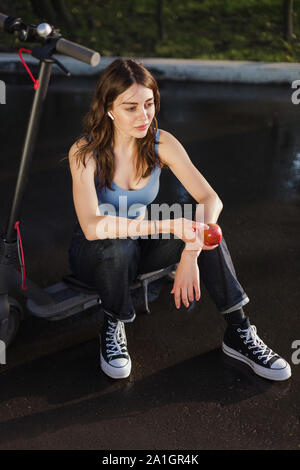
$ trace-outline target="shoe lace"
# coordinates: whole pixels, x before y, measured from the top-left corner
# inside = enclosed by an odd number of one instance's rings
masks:
[[[276,356],[276,353],[275,353],[269,348],[267,346],[259,337],[257,334],[257,329],[255,325],[250,325],[250,327],[246,329],[238,329],[238,331],[246,333],[245,335],[241,335],[240,337],[242,338],[246,338],[244,342],[245,344],[252,343],[252,346],[248,346],[249,349],[255,349],[252,354],[256,354],[261,353],[258,357],[258,359],[266,358],[263,363],[267,363],[272,357]]]
[[[117,323],[108,320],[108,323],[106,335],[107,355],[109,359],[117,355],[122,354],[127,354],[126,344],[127,345],[124,323],[118,320]]]

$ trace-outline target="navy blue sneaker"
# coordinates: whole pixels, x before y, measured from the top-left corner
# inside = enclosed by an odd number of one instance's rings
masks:
[[[114,320],[113,318],[107,315],[104,315],[104,322],[103,327],[99,336],[100,342],[100,364],[101,368],[109,377],[117,379],[120,378],[127,378],[131,372],[131,360],[127,348],[127,340],[125,331],[124,322]]]
[[[286,361],[264,344],[257,334],[257,330],[255,325],[251,325],[247,316],[246,318],[242,323],[233,325],[228,325],[224,335],[222,346],[222,349],[224,353],[231,357],[241,361],[249,365],[257,375],[271,380],[282,381],[291,377],[291,370],[290,366]]]

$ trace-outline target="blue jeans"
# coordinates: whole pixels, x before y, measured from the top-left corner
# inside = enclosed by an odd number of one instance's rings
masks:
[[[130,286],[139,274],[150,272],[178,263],[185,245],[183,241],[168,233],[169,239],[158,238],[116,239],[109,239],[88,241],[85,237],[79,224],[77,222],[69,249],[69,263],[72,271],[78,279],[95,288],[99,293],[104,312],[118,320],[125,322],[133,322],[136,316],[130,293]],[[209,294],[221,314],[228,313],[248,303],[249,299],[238,280],[224,237],[219,246],[213,250],[203,250],[197,260],[200,271],[200,278],[204,283]]]

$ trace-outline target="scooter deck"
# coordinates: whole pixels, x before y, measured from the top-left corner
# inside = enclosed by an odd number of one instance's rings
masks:
[[[31,299],[27,300],[26,306],[28,310],[32,315],[51,320],[60,320],[80,312],[97,305],[101,305],[101,300],[97,291],[92,287],[80,281],[72,274],[64,277],[63,281],[44,289],[45,292],[49,293],[56,303],[49,305],[40,305],[36,303]],[[145,310],[147,313],[151,313],[148,304],[148,284],[151,282],[167,275],[173,279],[177,264],[171,266],[137,276],[135,281],[130,288],[131,291],[143,285]]]

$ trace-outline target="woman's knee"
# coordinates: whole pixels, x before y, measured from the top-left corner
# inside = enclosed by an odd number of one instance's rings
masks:
[[[138,245],[137,240],[127,239],[108,239],[100,240],[86,241],[75,253],[73,249],[70,254],[69,261],[73,272],[79,277],[86,280],[84,282],[90,282],[94,275],[95,270],[98,270],[101,266],[103,272],[111,271],[112,270],[116,272],[119,267],[123,267],[139,259],[140,250]]]
[[[120,238],[115,239],[104,239],[103,250],[101,254],[102,261],[108,259],[114,261],[119,264],[119,263],[123,264],[129,262],[133,260],[138,260],[140,253],[140,247],[137,240],[129,238],[124,239]]]
[[[125,279],[130,282],[135,279],[140,258],[140,250],[139,246],[136,242],[136,240],[126,239],[106,239],[105,247],[103,249],[100,256],[95,261],[95,267],[93,271],[93,283],[97,285],[112,285],[112,286],[124,284]]]

